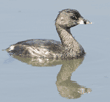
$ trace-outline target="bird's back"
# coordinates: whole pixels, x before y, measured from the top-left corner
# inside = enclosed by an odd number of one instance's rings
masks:
[[[61,57],[62,51],[62,46],[61,42],[53,40],[37,39],[32,39],[30,40],[22,41],[10,46],[7,50],[10,54],[13,54],[25,57],[25,56],[28,57],[45,57],[50,58],[50,57],[52,58]]]

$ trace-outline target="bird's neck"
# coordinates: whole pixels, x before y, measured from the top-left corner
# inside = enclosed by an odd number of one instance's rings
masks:
[[[62,44],[65,49],[65,51],[66,49],[68,53],[69,51],[69,55],[71,53],[74,58],[73,54],[74,55],[76,55],[77,57],[77,54],[81,54],[79,55],[78,55],[79,57],[83,52],[84,54],[84,51],[82,47],[75,39],[72,35],[69,28],[67,29],[65,29],[56,24],[56,29],[58,33],[61,40]]]
[[[79,44],[72,35],[69,28],[67,30],[65,27],[65,29],[56,24],[56,29],[58,33],[63,46],[66,47],[72,47],[72,48],[76,46],[79,47]]]

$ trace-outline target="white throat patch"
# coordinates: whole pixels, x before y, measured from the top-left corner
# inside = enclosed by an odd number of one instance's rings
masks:
[[[84,22],[85,21],[81,20],[80,19],[79,24],[84,24]]]

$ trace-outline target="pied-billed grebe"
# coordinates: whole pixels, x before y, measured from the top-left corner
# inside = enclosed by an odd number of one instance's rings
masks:
[[[83,56],[85,53],[84,49],[82,47],[75,39],[72,35],[70,31],[70,28],[75,26],[79,24],[92,24],[92,23],[84,19],[77,10],[69,9],[65,9],[61,11],[60,11],[55,21],[56,29],[59,35],[61,42],[52,40],[38,39],[33,39],[19,42],[10,46],[10,47],[6,49],[10,54],[18,55],[19,56],[26,57],[49,58],[77,58]]]

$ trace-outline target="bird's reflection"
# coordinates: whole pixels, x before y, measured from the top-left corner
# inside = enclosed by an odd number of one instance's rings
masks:
[[[80,85],[75,81],[72,81],[71,78],[72,73],[77,69],[79,65],[83,62],[84,58],[84,57],[76,59],[68,60],[69,59],[64,60],[56,59],[50,59],[36,58],[38,59],[34,58],[24,58],[17,56],[13,55],[14,58],[26,63],[31,65],[34,66],[53,66],[62,64],[61,70],[60,71],[57,76],[57,78],[56,85],[59,92],[61,96],[66,98],[71,99],[80,98],[82,94],[86,93],[90,93],[91,91],[91,89],[89,88],[85,88],[84,86]]]
[[[72,99],[81,97],[82,94],[86,93],[90,93],[91,91],[91,89],[90,88],[86,88],[83,86],[79,85],[76,81],[72,81],[71,78],[72,73],[75,71],[82,62],[84,58],[78,58],[80,59],[75,59],[71,60],[63,61],[63,64],[60,71],[57,76],[57,80],[56,82],[57,88],[61,96],[67,98]]]

